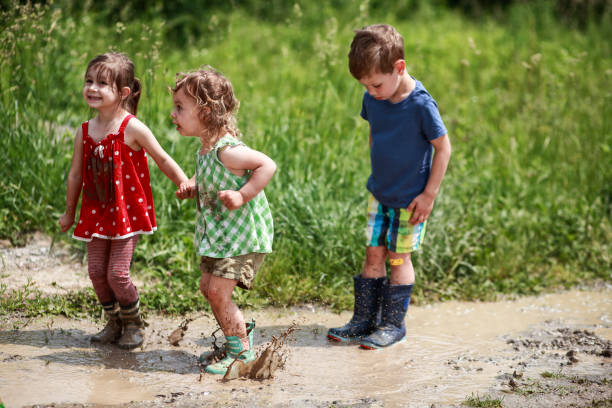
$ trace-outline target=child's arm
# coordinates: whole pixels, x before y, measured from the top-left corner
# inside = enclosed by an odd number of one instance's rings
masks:
[[[187,177],[181,168],[167,153],[161,146],[148,127],[135,117],[128,124],[125,130],[125,143],[129,145],[136,144],[145,149],[146,151],[153,159],[162,172],[179,188],[189,181]]]
[[[408,212],[414,211],[410,221],[414,225],[425,221],[429,216],[433,208],[434,201],[438,193],[441,183],[446,171],[451,154],[451,145],[448,135],[444,135],[431,141],[435,149],[431,172],[423,193],[419,195],[411,202],[407,208]]]
[[[229,147],[222,150],[218,153],[219,159],[229,171],[235,174],[242,175],[247,169],[252,172],[248,182],[237,191],[229,190],[219,191],[219,198],[229,210],[234,210],[242,206],[256,196],[270,181],[276,170],[276,165],[274,161],[264,154],[244,146],[240,146]]]
[[[74,144],[73,155],[70,169],[68,175],[67,181],[66,204],[66,210],[60,217],[58,221],[62,232],[68,231],[74,222],[76,207],[82,187],[82,170],[83,140],[82,129],[80,126],[76,133]]]

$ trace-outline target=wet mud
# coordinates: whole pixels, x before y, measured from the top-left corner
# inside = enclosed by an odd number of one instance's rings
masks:
[[[595,287],[496,302],[449,302],[409,308],[406,320],[407,340],[388,349],[373,351],[360,349],[357,345],[332,343],[326,339],[327,328],[344,325],[351,317],[350,311],[337,314],[315,305],[283,309],[245,310],[245,318],[257,320],[254,342],[258,356],[268,355],[249,367],[233,368],[229,378],[204,373],[197,357],[204,351],[223,350],[218,340],[223,336],[210,336],[218,328],[215,319],[206,312],[171,318],[149,313],[144,346],[133,351],[125,351],[112,346],[94,346],[88,339],[104,325],[102,321],[66,319],[60,316],[32,318],[16,315],[0,317],[0,398],[7,407],[195,407],[199,406],[248,407],[458,407],[471,401],[498,400],[502,407],[612,407],[612,286],[603,284]],[[21,282],[11,276],[21,271],[3,268],[0,283]]]

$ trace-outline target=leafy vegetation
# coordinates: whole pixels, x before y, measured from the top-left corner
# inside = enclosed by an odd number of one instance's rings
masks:
[[[171,99],[168,92],[176,73],[209,64],[229,76],[241,101],[239,124],[247,144],[270,155],[278,164],[278,172],[266,190],[275,220],[275,250],[267,258],[252,291],[235,293],[240,305],[285,305],[319,301],[340,310],[352,306],[352,276],[361,271],[369,163],[366,123],[358,117],[363,89],[348,73],[346,57],[354,28],[381,21],[393,24],[404,35],[408,70],[436,97],[453,144],[453,156],[429,224],[424,249],[414,256],[417,275],[414,302],[454,299],[491,299],[500,294],[527,294],[599,280],[611,281],[611,130],[612,26],[609,11],[576,27],[560,20],[551,1],[507,2],[501,11],[468,16],[438,3],[398,2],[397,11],[379,4],[353,0],[326,2],[272,2],[279,7],[264,7],[269,2],[214,2],[196,9],[186,2],[171,11],[156,1],[141,9],[137,1],[117,2],[107,10],[99,10],[93,1],[81,7],[62,1],[39,4],[13,2],[2,7],[0,45],[0,238],[22,246],[30,232],[40,230],[72,243],[76,251],[84,252],[84,245],[58,233],[57,220],[64,209],[66,174],[71,160],[73,134],[78,125],[91,116],[80,94],[85,66],[94,55],[114,49],[129,54],[144,85],[138,115],[188,174],[192,174],[198,141],[180,137],[170,124]],[[196,205],[174,198],[175,187],[153,164],[151,169],[159,231],[139,241],[132,270],[149,283],[141,291],[146,308],[176,313],[206,307],[198,292],[199,272],[192,241]]]

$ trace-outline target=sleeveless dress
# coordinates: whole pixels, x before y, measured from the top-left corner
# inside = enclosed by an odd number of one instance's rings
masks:
[[[124,131],[132,115],[127,115],[116,134],[109,134],[97,144],[88,134],[88,122],[82,123],[83,143],[83,189],[80,215],[73,234],[74,239],[90,242],[93,237],[108,239],[124,239],[137,234],[152,234],[157,228],[146,153],[144,149],[135,151],[124,143]]]
[[[272,253],[273,233],[273,220],[267,199],[264,191],[259,192],[252,200],[235,210],[231,211],[226,208],[218,197],[218,192],[224,190],[238,190],[249,180],[251,173],[247,172],[244,176],[237,176],[230,172],[218,158],[218,151],[226,146],[244,145],[240,140],[230,136],[225,136],[217,142],[213,148],[206,154],[198,154],[196,166],[196,197],[198,209],[194,244],[198,255],[214,258],[224,258],[253,253]]]

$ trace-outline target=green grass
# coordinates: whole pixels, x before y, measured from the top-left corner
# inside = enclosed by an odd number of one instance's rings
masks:
[[[472,394],[470,397],[466,398],[466,400],[462,402],[463,407],[464,406],[478,408],[499,408],[503,407],[502,403],[503,399],[492,398],[489,396],[481,396]]]
[[[578,29],[565,24],[555,16],[553,4],[545,1],[512,4],[494,16],[468,17],[458,11],[427,3],[412,9],[410,0],[398,3],[397,11],[354,0],[317,5],[299,1],[289,8],[283,1],[270,8],[256,0],[234,7],[214,2],[210,9],[176,11],[152,6],[138,14],[132,2],[117,2],[109,11],[82,9],[65,0],[53,5],[5,5],[0,24],[0,237],[21,246],[31,231],[41,230],[58,238],[57,219],[64,209],[66,179],[75,128],[91,115],[81,97],[82,77],[89,58],[111,49],[128,53],[144,86],[138,116],[150,127],[164,148],[192,175],[198,140],[182,138],[171,127],[169,92],[176,73],[209,63],[230,77],[241,104],[238,119],[247,144],[271,156],[279,169],[266,191],[275,219],[274,253],[268,256],[252,290],[235,294],[240,305],[285,305],[319,301],[340,310],[352,306],[352,276],[361,270],[369,167],[366,123],[358,117],[363,89],[348,73],[346,57],[354,29],[381,20],[395,25],[404,36],[408,69],[436,97],[453,145],[453,156],[429,225],[424,249],[413,257],[418,277],[413,300],[418,303],[452,299],[493,299],[499,294],[528,294],[600,280],[611,281],[611,152],[612,26],[609,12]],[[177,313],[205,307],[198,290],[199,272],[192,241],[196,206],[174,199],[174,185],[153,165],[151,169],[159,232],[140,241],[134,259],[133,273],[144,277],[143,303],[147,308]],[[83,254],[84,245],[61,235]]]

